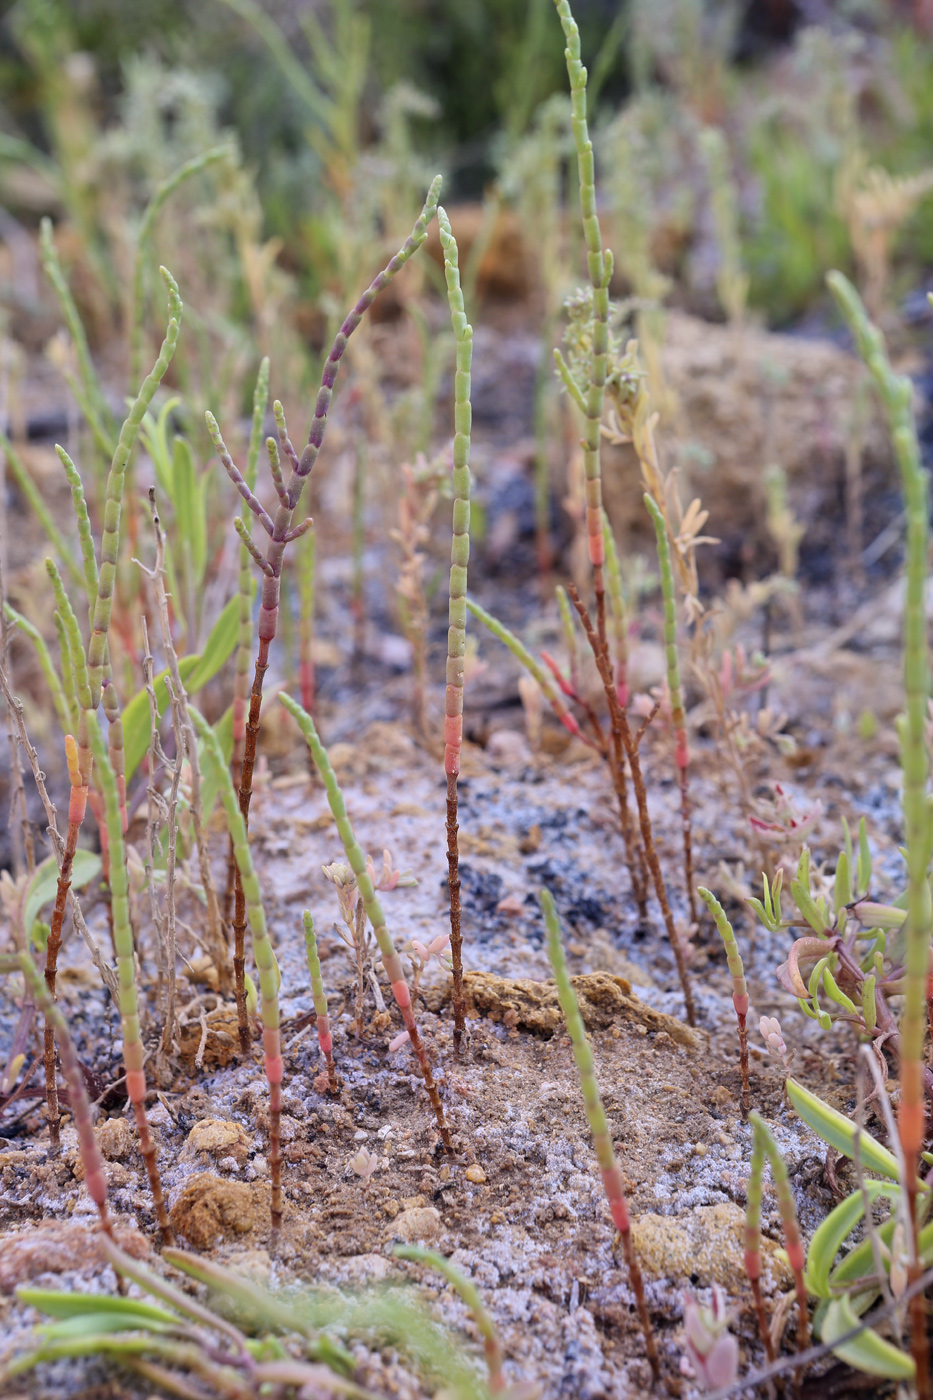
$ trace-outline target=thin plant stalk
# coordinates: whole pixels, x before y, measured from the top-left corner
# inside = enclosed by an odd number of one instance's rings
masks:
[[[788,1171],[772,1134],[756,1110],[748,1116],[754,1136],[769,1164],[776,1192],[785,1240],[785,1249],[794,1280],[798,1316],[797,1335],[797,1352],[804,1352],[809,1345],[810,1332],[807,1294],[804,1280],[805,1252],[799,1229],[794,1201]]]
[[[299,640],[299,687],[303,706],[309,713],[313,711],[315,702],[314,622],[315,604],[316,551],[316,530],[312,527],[307,532],[304,543],[298,549],[297,577],[299,612],[298,636]]]
[[[108,829],[111,855],[110,876],[113,916],[113,933],[118,975],[118,1008],[120,1013],[126,1092],[134,1112],[141,1153],[145,1164],[157,1220],[163,1245],[172,1245],[174,1238],[163,1195],[157,1160],[157,1151],[151,1136],[145,1107],[146,1079],[137,995],[134,944],[129,912],[129,892],[120,799],[116,780],[95,713],[87,714],[88,736],[103,796],[105,821]]]
[[[196,736],[189,712],[187,693],[181,673],[172,635],[165,581],[165,545],[155,499],[155,489],[151,487],[148,493],[155,541],[155,564],[151,570],[139,565],[153,582],[163,650],[170,674],[165,682],[169,689],[177,749],[176,764],[180,766],[184,750],[189,767],[191,791],[190,809],[198,858],[199,871],[206,904],[207,916],[206,940],[209,953],[217,972],[221,992],[228,992],[232,984],[227,947],[222,931],[219,901],[213,878],[201,794],[202,783]],[[166,1051],[172,1042],[167,1031],[164,1043]]]
[[[584,427],[585,519],[589,558],[593,571],[598,636],[604,644],[606,639],[606,615],[600,450],[609,338],[609,288],[613,267],[612,252],[603,248],[596,200],[594,155],[587,124],[586,69],[581,61],[579,31],[571,11],[569,0],[554,0],[566,40],[565,57],[571,92],[572,131],[577,161],[583,230],[593,302],[592,347],[588,382],[584,397]]]
[[[88,735],[89,725],[103,697],[111,736],[111,752],[117,768],[116,782],[122,834],[126,829],[126,794],[122,766],[122,735],[115,691],[109,678],[108,638],[119,545],[121,504],[126,466],[141,422],[174,354],[179,332],[182,305],[177,285],[165,268],[160,269],[169,297],[169,322],[158,359],[140,389],[120,432],[107,481],[100,565],[94,580],[93,552],[88,556],[89,525],[86,529],[86,507],[82,494],[71,481],[84,562],[84,577],[90,593],[92,580],[96,582],[91,605],[92,629],[86,655],[76,619],[54,562],[46,560],[57,608],[67,635],[79,708],[77,737],[66,735],[65,743],[71,792],[68,826],[50,929],[45,974],[49,995],[55,1000],[58,954],[75,850],[88,801],[92,763]],[[46,1072],[51,1150],[59,1149],[57,1096],[55,1092],[54,1035],[46,1025]],[[106,871],[110,841],[110,822],[101,820],[102,857]]]
[[[55,522],[42,495],[12,443],[4,433],[0,432],[0,448],[18,489],[25,498],[32,514],[44,529],[49,541],[72,580],[79,588],[84,577],[72,551]]]
[[[445,274],[452,326],[456,342],[455,397],[455,428],[452,472],[453,506],[446,676],[444,739],[444,765],[447,788],[447,812],[446,825],[453,992],[454,1032],[454,1054],[459,1057],[465,1022],[465,1003],[463,989],[461,909],[458,833],[458,784],[462,743],[467,574],[470,549],[470,468],[472,329],[466,318],[458,264],[458,248],[445,210],[438,205],[437,216],[445,264]]]
[[[503,1349],[495,1323],[484,1303],[477,1286],[448,1259],[435,1251],[416,1245],[396,1246],[393,1252],[396,1258],[411,1262],[424,1264],[440,1273],[469,1309],[482,1339],[489,1378],[489,1389],[494,1395],[507,1387],[502,1371],[503,1363]]]
[[[646,897],[647,875],[644,863],[644,853],[634,835],[628,800],[621,732],[615,726],[607,743],[598,716],[590,703],[580,694],[578,677],[574,680],[575,659],[571,659],[571,682],[567,682],[556,663],[545,651],[541,655],[549,670],[543,668],[513,633],[472,599],[467,599],[467,607],[511,652],[537,682],[559,720],[570,733],[598,752],[606,760],[619,805],[623,841],[634,894],[640,918],[646,918]],[[589,738],[561,697],[562,693],[576,701],[584,709],[596,739]],[[562,588],[557,588],[559,607],[566,594]],[[556,690],[551,677],[558,683]],[[568,635],[573,638],[572,627]]]
[[[38,629],[9,604],[4,603],[5,618],[32,641],[44,681],[51,697],[62,732],[68,732],[73,726],[74,718],[61,680],[45,641]]]
[[[57,1003],[50,996],[44,980],[29,953],[24,950],[17,955],[0,955],[0,974],[16,970],[22,973],[34,1002],[53,1027],[57,1041],[63,1074],[69,1089],[71,1111],[78,1139],[79,1151],[85,1174],[85,1186],[97,1209],[102,1230],[112,1239],[112,1222],[108,1208],[108,1178],[95,1135],[84,1077],[67,1022]]]
[[[239,794],[246,735],[246,724],[249,702],[253,633],[252,607],[253,589],[250,546],[244,535],[251,536],[252,513],[246,512],[238,518],[237,529],[241,536],[238,567],[238,636],[235,661],[234,690],[232,705],[232,775],[235,789]],[[250,490],[255,488],[263,429],[268,403],[270,361],[265,356],[261,362],[255,386],[245,480]],[[250,1044],[244,975],[245,965],[245,931],[241,926],[235,934],[234,955],[234,981],[241,1055],[248,1055]],[[233,909],[236,869],[231,842],[229,849],[223,912],[224,922],[229,925]]]
[[[629,615],[625,599],[620,565],[615,541],[607,513],[603,509],[603,530],[606,559],[606,569],[616,657],[615,676],[619,702],[624,708],[628,706],[630,695],[628,673],[629,660],[628,647]]]
[[[184,163],[161,183],[150,200],[143,214],[136,240],[128,322],[130,343],[131,382],[136,383],[142,371],[144,318],[145,314],[145,271],[154,225],[165,203],[181,185],[213,165],[225,160],[236,160],[236,149],[228,143],[210,149]]]
[[[742,960],[732,926],[719,902],[709,889],[699,886],[698,892],[712,914],[726,951],[728,968],[733,980],[732,1000],[737,1019],[740,1052],[741,1088],[741,1103],[743,1114],[746,1118],[751,1108],[750,1095],[747,1019],[750,1004]]]
[[[263,575],[258,630],[259,639],[247,722],[239,791],[240,809],[248,830],[248,824],[264,679],[269,663],[270,648],[277,631],[282,571],[286,547],[313,525],[310,517],[296,526],[294,522],[304,485],[321,451],[336,378],[349,338],[374,300],[425,241],[428,225],[436,210],[441,181],[437,176],[430,188],[427,200],[408,240],[367,288],[338,331],[325,363],[307,444],[299,456],[288,436],[282,406],[276,401],[275,410],[281,450],[291,469],[287,484],[276,473],[276,453],[270,453],[270,464],[279,502],[274,519],[265,511],[230,456],[212,413],[205,415],[209,431],[224,468],[269,537],[265,556],[242,531],[241,536]],[[234,940],[243,943],[246,919],[246,903],[238,873],[234,891]],[[238,979],[237,994],[240,1043],[248,1043],[248,1022],[244,1021],[245,999]]]
[[[906,715],[900,731],[903,775],[903,818],[908,874],[904,1003],[901,1021],[899,1135],[905,1161],[905,1182],[910,1226],[908,1283],[915,1283],[922,1270],[919,1246],[919,1160],[925,1136],[924,1047],[927,1020],[926,1003],[933,912],[927,875],[931,852],[931,811],[927,788],[929,772],[926,732],[930,671],[926,626],[926,587],[929,540],[928,476],[922,465],[912,405],[913,387],[909,379],[893,372],[882,335],[870,321],[853,286],[841,273],[831,272],[826,280],[875,381],[887,418],[903,486],[907,524],[906,590],[903,624],[903,655]],[[919,1292],[911,1304],[911,1344],[919,1400],[929,1400],[931,1389],[925,1301]]]
[[[635,1298],[650,1367],[656,1383],[660,1378],[660,1362],[645,1295],[641,1272],[631,1236],[630,1217],[622,1179],[596,1077],[593,1056],[565,959],[559,918],[552,895],[547,889],[541,889],[539,898],[547,932],[547,948],[555,978],[560,1005],[566,1024],[579,1076],[586,1114],[612,1218],[623,1246],[631,1287]]]
[[[44,774],[39,764],[38,754],[28,735],[22,701],[13,694],[9,678],[0,663],[0,690],[13,717],[19,743],[27,758],[47,820],[47,830],[56,860],[61,869],[66,844],[57,827],[57,812],[48,793]],[[90,954],[103,984],[115,998],[117,990],[117,981],[111,968],[103,962],[99,947],[89,932],[73,889],[69,888],[68,897],[74,925]]]
[[[351,608],[353,616],[353,655],[358,658],[362,656],[365,646],[366,618],[364,563],[365,539],[365,497],[367,470],[367,446],[361,433],[357,439],[354,449],[353,495],[352,516],[352,565]]]
[[[433,1075],[429,1056],[415,1022],[409,987],[368,868],[364,854],[356,838],[346,810],[344,798],[326,750],[320,739],[312,719],[288,694],[280,693],[278,698],[295,720],[307,743],[326,792],[328,802],[349,863],[357,879],[357,885],[380,951],[382,963],[420,1068],[442,1140],[447,1151],[452,1151],[451,1137]]]
[[[597,635],[585,606],[580,599],[575,587],[572,583],[569,587],[570,596],[581,620],[598,667],[606,695],[614,731],[620,735],[628,761],[635,793],[644,853],[673,953],[684,998],[687,1021],[690,1026],[696,1026],[696,1011],[682,944],[675,925],[654,841],[645,785],[640,762],[638,742],[631,730],[626,713],[618,701],[608,651]]]
[[[224,810],[246,901],[254,955],[260,981],[260,1005],[263,1027],[264,1065],[270,1093],[269,1128],[269,1161],[271,1180],[271,1226],[273,1247],[277,1243],[282,1222],[281,1145],[280,1139],[281,1091],[284,1067],[281,1049],[279,998],[279,973],[273,948],[268,932],[259,883],[251,857],[246,826],[234,787],[216,735],[199,712],[191,705],[188,713],[203,744],[205,763],[217,787]]]
[[[667,682],[671,708],[671,719],[681,798],[681,818],[684,860],[684,876],[691,921],[697,923],[697,911],[694,892],[693,875],[691,807],[689,793],[689,772],[690,756],[678,653],[675,587],[670,547],[664,515],[654,498],[647,492],[642,496],[655,528],[664,611],[664,630]]]
[[[746,1203],[743,1263],[751,1287],[758,1330],[769,1364],[775,1360],[775,1351],[761,1293],[761,1214],[763,1193],[764,1142],[760,1134],[753,1133],[750,1170],[746,1192]]]
[[[550,676],[523,644],[516,635],[483,608],[471,597],[466,602],[467,609],[504,645],[537,682],[561,724],[575,737],[580,739],[591,748],[597,748],[596,744],[584,733],[575,717],[564,703]]]
[[[327,1068],[329,1093],[335,1094],[339,1091],[333,1055],[333,1039],[330,1025],[327,1000],[311,912],[306,910],[303,914],[303,925],[307,959],[313,1002],[317,1020],[316,1025],[319,1044]]]

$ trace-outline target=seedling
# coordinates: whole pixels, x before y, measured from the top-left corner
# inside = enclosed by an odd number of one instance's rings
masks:
[[[631,1286],[635,1298],[649,1362],[655,1381],[660,1380],[660,1362],[646,1301],[640,1268],[631,1237],[629,1211],[622,1180],[596,1078],[593,1057],[565,960],[559,919],[552,895],[545,888],[538,895],[547,930],[547,946],[560,1001],[580,1079],[586,1114],[611,1214],[623,1247]]]
[[[321,451],[337,373],[350,336],[376,297],[426,240],[428,224],[436,212],[441,180],[437,176],[410,237],[358,300],[339,331],[326,360],[306,446],[299,457],[288,435],[284,412],[278,401],[274,407],[281,451],[290,468],[287,484],[279,467],[278,447],[268,439],[270,470],[278,501],[274,519],[266,511],[230,457],[213,414],[207,413],[206,422],[219,457],[231,480],[269,537],[265,555],[253,542],[244,525],[237,531],[263,576],[258,628],[259,641],[247,720],[239,790],[240,808],[247,832],[264,680],[277,627],[283,564],[287,545],[305,533],[312,525],[310,517],[296,525],[295,518],[305,483]],[[244,969],[246,906],[240,871],[235,878],[234,905],[235,968]],[[244,987],[238,970],[237,1001],[241,1047],[250,1043]]]
[[[455,428],[452,477],[454,495],[449,593],[449,621],[445,700],[444,765],[447,787],[447,850],[450,911],[450,942],[453,976],[454,1054],[459,1057],[465,1021],[465,1002],[463,992],[461,914],[458,833],[458,781],[462,743],[467,574],[469,556],[470,496],[469,460],[471,423],[470,380],[472,357],[472,329],[466,319],[458,265],[458,249],[445,211],[438,205],[437,216],[445,262],[445,272],[452,325],[457,344],[455,382]]]
[[[324,1058],[327,1072],[329,1092],[333,1094],[339,1092],[333,1054],[333,1040],[330,1026],[327,1001],[311,913],[306,910],[303,915],[303,923],[308,967],[314,1007],[316,1015],[316,1028],[321,1052]]]
[[[396,950],[362,850],[357,841],[347,814],[344,798],[326,750],[321,742],[312,718],[288,695],[280,694],[279,699],[295,720],[309,747],[314,762],[325,788],[329,805],[349,863],[355,875],[362,900],[380,950],[382,962],[412,1047],[420,1067],[441,1138],[447,1151],[452,1151],[452,1142],[433,1075],[430,1060],[414,1019],[410,993],[399,955]]]
[[[264,1065],[270,1093],[269,1126],[269,1161],[271,1180],[271,1224],[273,1249],[277,1243],[282,1220],[281,1153],[280,1139],[281,1089],[284,1067],[281,1049],[279,1000],[279,972],[267,927],[258,879],[251,858],[245,821],[216,735],[198,711],[191,707],[191,716],[203,745],[206,766],[218,789],[235,855],[251,931],[254,956],[259,973],[263,1039]]]
[[[742,1089],[741,1103],[743,1114],[747,1117],[751,1107],[749,1078],[748,1037],[746,1021],[749,1008],[749,999],[742,961],[733,929],[720,903],[709,890],[701,886],[697,891],[712,914],[726,951],[728,967],[733,981],[733,1003],[738,1024]]]

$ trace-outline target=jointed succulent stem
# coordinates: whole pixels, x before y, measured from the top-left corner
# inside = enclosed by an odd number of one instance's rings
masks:
[[[367,867],[365,856],[356,838],[346,810],[344,798],[326,750],[320,739],[312,718],[288,694],[280,693],[278,698],[296,721],[307,743],[325,789],[328,802],[349,863],[356,877],[361,899],[379,947],[383,966],[424,1079],[426,1090],[436,1118],[439,1133],[446,1149],[452,1151],[451,1137],[433,1075],[427,1050],[420,1036],[414,1017],[410,992],[400,959],[387,926],[384,912]]]
[[[232,842],[252,937],[253,950],[260,981],[260,1004],[263,1026],[264,1063],[270,1094],[269,1137],[270,1142],[269,1159],[272,1186],[271,1219],[273,1243],[277,1240],[282,1218],[280,1119],[281,1115],[281,1087],[284,1067],[281,1051],[279,1002],[278,997],[279,973],[272,944],[268,933],[258,878],[252,862],[246,825],[217,736],[198,711],[192,705],[188,710],[204,749],[205,762],[218,788]]]
[[[569,587],[570,596],[581,620],[600,673],[607,699],[613,727],[621,735],[633,780],[645,857],[665,924],[674,957],[683,994],[688,1025],[696,1026],[696,1012],[683,949],[674,921],[654,841],[645,785],[642,773],[637,738],[632,733],[626,713],[619,703],[613,678],[611,661],[606,647],[600,640],[587,611],[580,599],[575,587],[572,583]]]
[[[579,31],[567,0],[554,0],[566,40],[565,56],[571,92],[572,130],[577,162],[584,236],[593,301],[592,350],[588,382],[583,396],[585,421],[584,440],[585,516],[589,558],[593,569],[597,619],[597,633],[602,643],[606,642],[606,614],[600,454],[600,441],[609,341],[609,288],[613,264],[611,251],[603,248],[597,206],[593,147],[588,133],[586,92],[587,72],[581,61]]]
[[[854,287],[841,273],[831,272],[827,281],[877,386],[889,425],[902,482],[907,520],[906,593],[903,622],[904,672],[906,716],[901,729],[904,837],[908,872],[904,1006],[901,1023],[899,1133],[905,1160],[905,1183],[911,1232],[909,1282],[914,1283],[923,1269],[919,1254],[919,1155],[923,1148],[926,1117],[923,1056],[926,1027],[926,998],[933,917],[927,873],[933,844],[933,809],[927,792],[929,772],[926,732],[930,672],[926,625],[926,589],[929,537],[928,478],[922,465],[912,405],[912,381],[892,371],[882,335],[869,320]],[[916,1366],[918,1397],[929,1400],[931,1389],[924,1299],[920,1292],[911,1303],[912,1352]]]
[[[379,292],[383,290],[426,239],[428,224],[435,214],[441,183],[439,176],[432,182],[425,205],[407,241],[368,287],[342,325],[327,356],[306,446],[299,457],[291,445],[281,404],[274,407],[282,450],[293,467],[273,520],[263,508],[230,457],[213,414],[206,414],[207,424],[222,464],[233,482],[269,535],[265,558],[258,625],[258,647],[249,702],[239,789],[240,809],[247,831],[265,672],[268,668],[271,643],[276,635],[284,554],[287,544],[303,532],[304,524],[295,529],[293,524],[304,486],[320,452],[339,366],[350,336]],[[239,869],[236,871],[234,894],[234,964],[237,992],[241,1054],[248,1053],[249,1031],[240,989],[244,987],[246,906]]]
[[[596,1077],[593,1056],[564,956],[559,917],[551,893],[542,888],[539,897],[547,932],[547,948],[555,978],[560,1005],[566,1024],[579,1076],[587,1120],[593,1137],[594,1148],[613,1220],[622,1242],[631,1285],[635,1298],[649,1362],[655,1381],[660,1378],[660,1362],[646,1301],[641,1273],[631,1238],[630,1217],[622,1179]]]
[[[761,1232],[760,1227],[763,1190],[764,1141],[761,1135],[753,1132],[751,1161],[746,1196],[747,1200],[744,1230],[744,1266],[751,1286],[758,1330],[769,1363],[775,1360],[775,1352],[761,1294]]]
[[[470,468],[472,328],[466,318],[458,264],[458,249],[445,211],[439,206],[437,212],[453,331],[457,342],[455,382],[455,433],[453,447],[453,514],[449,595],[449,618],[445,700],[444,761],[447,786],[447,851],[450,910],[455,1056],[460,1054],[465,1018],[462,964],[461,909],[458,836],[458,782],[462,742],[467,573],[470,547]]]
[[[773,1136],[757,1112],[753,1111],[749,1117],[757,1150],[766,1157],[770,1166],[784,1233],[786,1254],[794,1279],[798,1315],[797,1338],[797,1350],[802,1353],[808,1347],[810,1334],[807,1295],[804,1279],[805,1253],[799,1229],[794,1201],[787,1169]],[[749,1244],[747,1223],[746,1244],[746,1261],[748,1258]]]
[[[740,1051],[741,1090],[741,1103],[743,1115],[747,1117],[751,1107],[749,1077],[748,1036],[746,1020],[749,1008],[749,999],[742,961],[733,929],[721,905],[711,891],[701,886],[697,891],[712,914],[726,951],[729,970],[733,980],[733,1004],[737,1019]]]
[[[667,681],[671,710],[671,721],[674,735],[675,757],[681,792],[681,814],[684,855],[684,878],[692,923],[698,920],[694,893],[689,776],[690,755],[682,691],[677,640],[676,605],[675,589],[670,547],[664,515],[654,498],[646,491],[643,498],[655,528],[664,610],[664,629]]]
[[[320,1047],[327,1068],[329,1093],[337,1093],[338,1087],[333,1054],[333,1041],[328,1012],[328,1007],[311,913],[306,910],[303,915],[303,924],[307,958],[313,1001],[317,1019],[316,1027]]]
[[[87,713],[88,736],[103,797],[105,822],[109,835],[111,904],[113,915],[113,939],[117,962],[118,992],[127,1096],[132,1106],[160,1233],[163,1245],[172,1245],[174,1237],[163,1196],[155,1145],[151,1137],[145,1108],[146,1080],[136,985],[135,952],[129,910],[129,892],[121,811],[117,784],[95,713]]]

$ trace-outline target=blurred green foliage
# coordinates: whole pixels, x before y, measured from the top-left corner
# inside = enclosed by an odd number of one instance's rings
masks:
[[[294,276],[318,319],[311,336],[318,344],[380,243],[399,234],[431,173],[445,171],[447,201],[488,196],[511,203],[515,169],[540,160],[549,120],[541,117],[564,92],[563,41],[550,0],[162,0],[131,6],[120,0],[15,0],[0,17],[0,199],[15,211],[67,213],[111,302],[118,297],[111,231],[116,218],[133,215],[175,168],[220,139],[236,140],[240,173],[213,176],[214,220],[242,244],[244,218],[256,247],[279,239],[271,259]],[[933,43],[886,6],[868,3],[834,9],[823,26],[802,23],[789,42],[764,44],[750,61],[748,32],[758,10],[731,0],[582,0],[577,8],[595,108],[592,123],[608,211],[628,287],[642,298],[679,299],[705,313],[716,311],[719,273],[714,204],[733,206],[749,302],[775,323],[791,321],[820,299],[827,267],[855,267],[846,180],[877,165],[895,175],[914,175],[928,166],[933,145]],[[893,251],[910,276],[933,259],[933,226],[920,209],[898,227]],[[256,314],[247,278],[227,275],[234,322]],[[724,150],[714,191],[698,137],[708,127]],[[557,171],[547,177],[557,202],[566,186],[566,148],[557,129]],[[203,207],[204,185],[198,182],[179,207]],[[906,281],[894,266],[893,290]]]

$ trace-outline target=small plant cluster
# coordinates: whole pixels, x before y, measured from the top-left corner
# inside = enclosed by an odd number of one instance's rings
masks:
[[[389,1048],[410,1048],[433,1116],[438,1153],[460,1147],[417,1016],[418,983],[431,958],[450,959],[454,1058],[464,1054],[463,907],[458,833],[468,615],[483,623],[534,678],[563,727],[603,759],[616,800],[634,903],[643,917],[652,891],[666,928],[689,1024],[698,1020],[685,935],[677,923],[654,837],[640,746],[659,713],[669,726],[680,797],[684,908],[692,925],[708,910],[725,948],[738,1027],[743,1110],[752,1132],[743,1256],[767,1367],[742,1382],[753,1385],[807,1366],[827,1349],[858,1370],[930,1393],[925,1297],[933,1254],[927,1120],[933,1077],[923,1055],[930,1011],[929,671],[925,623],[929,507],[907,383],[892,372],[882,340],[845,277],[829,281],[884,402],[902,476],[907,519],[903,750],[906,889],[891,905],[870,900],[872,869],[866,826],[846,835],[830,890],[801,851],[784,910],[784,870],[765,875],[762,898],[748,901],[768,931],[797,933],[777,981],[824,1030],[847,1023],[859,1034],[890,1146],[855,1124],[788,1075],[786,1095],[802,1121],[854,1164],[859,1187],[834,1207],[805,1246],[789,1175],[774,1134],[754,1107],[748,1049],[749,992],[736,933],[712,890],[695,885],[688,734],[678,621],[681,602],[694,669],[734,751],[739,747],[726,699],[763,681],[764,669],[726,651],[714,666],[695,562],[707,516],[698,499],[682,510],[675,477],[661,468],[648,371],[615,334],[609,293],[614,261],[602,238],[579,33],[567,0],[554,0],[565,40],[588,286],[573,298],[557,373],[580,420],[586,583],[556,589],[568,665],[543,652],[541,660],[468,594],[471,514],[472,347],[458,247],[435,179],[410,235],[335,329],[304,445],[292,442],[281,400],[273,401],[274,436],[263,438],[272,366],[263,357],[253,393],[251,427],[242,470],[211,411],[204,416],[216,454],[238,495],[236,589],[198,650],[176,655],[175,635],[200,636],[208,552],[206,489],[182,434],[169,439],[172,402],[155,400],[178,346],[183,310],[178,284],[163,267],[169,324],[150,373],[142,377],[143,260],[157,212],[179,184],[225,157],[211,151],[160,186],[137,242],[130,360],[140,382],[122,426],[113,423],[49,226],[42,230],[43,259],[73,339],[73,385],[97,466],[85,476],[59,447],[75,510],[77,553],[60,531],[9,443],[3,445],[57,557],[46,560],[60,654],[56,665],[39,629],[4,603],[0,675],[14,742],[26,756],[47,812],[54,856],[39,866],[27,841],[24,873],[12,892],[18,951],[0,955],[0,974],[23,978],[23,1011],[3,1077],[4,1093],[14,1092],[36,1015],[42,1015],[49,1151],[61,1152],[60,1068],[107,1261],[144,1296],[88,1297],[22,1289],[19,1296],[52,1319],[0,1374],[3,1385],[40,1362],[97,1353],[116,1358],[144,1380],[181,1395],[365,1394],[335,1333],[353,1329],[393,1339],[454,1395],[529,1397],[530,1388],[506,1383],[501,1341],[474,1285],[447,1260],[417,1247],[396,1251],[409,1264],[437,1269],[471,1311],[485,1349],[489,1382],[479,1382],[447,1337],[411,1300],[392,1291],[353,1300],[309,1292],[286,1300],[175,1248],[145,1104],[153,1077],[175,1052],[178,885],[197,876],[217,985],[235,996],[239,1055],[251,1057],[257,1017],[268,1096],[271,1252],[283,1226],[282,1088],[286,1073],[278,966],[248,828],[269,672],[287,620],[285,560],[299,551],[299,700],[282,690],[276,698],[302,734],[345,853],[322,871],[336,890],[344,940],[356,978],[355,1030],[362,1035],[367,984],[383,1016],[380,965],[403,1028]],[[437,219],[454,350],[451,526],[443,732],[449,930],[409,945],[409,978],[380,896],[407,882],[385,853],[381,872],[361,847],[315,714],[313,611],[316,533],[301,504],[323,445],[337,380],[350,341],[374,302],[423,246]],[[106,1177],[78,1055],[58,1000],[58,960],[68,908],[119,1009],[125,1081],[166,1261],[223,1300],[210,1308],[122,1253],[114,1237]],[[631,441],[639,462],[660,572],[665,686],[638,714],[629,676],[630,603],[611,526],[603,506],[602,442]],[[654,1384],[680,1384],[666,1373],[633,1236],[630,1209],[550,891],[539,892],[549,954],[608,1207],[622,1252]],[[60,722],[71,796],[63,835],[5,665],[8,626],[31,640]],[[725,1298],[717,1288],[709,1305],[684,1298],[684,1371],[708,1390],[737,1384],[739,1357]],[[768,1321],[761,1286],[765,1166],[777,1197],[796,1310],[796,1355],[778,1360],[780,1326]],[[425,715],[425,613],[419,553],[435,487],[418,503],[410,471],[399,533],[406,564],[402,587],[415,653],[415,718]],[[746,297],[722,142],[705,138],[725,259],[719,294],[736,322]],[[163,1029],[157,1062],[147,1071],[140,978],[144,955],[130,895],[136,875],[149,892]],[[342,1090],[313,914],[301,922],[326,1093]],[[145,553],[130,455],[144,434],[158,481],[149,496],[154,565],[124,569],[121,541]],[[158,675],[144,626],[145,685],[124,704],[118,685],[138,644],[130,614],[149,589],[165,667]],[[102,875],[112,960],[85,925],[74,887]],[[234,656],[232,708],[213,725],[192,700]],[[207,824],[218,803],[228,836],[228,888],[219,896],[212,879]],[[131,852],[129,782],[147,767],[146,858]],[[275,49],[280,35],[251,0],[226,0]],[[759,1022],[768,1049],[791,1064],[778,1019]],[[772,825],[787,840],[801,836],[778,791]],[[155,494],[171,500],[177,541],[166,547]],[[378,1161],[364,1148],[348,1164],[366,1190]],[[99,862],[78,846],[88,810],[98,827]],[[666,56],[698,104],[705,99],[701,75],[680,65]],[[599,709],[584,683],[581,632],[599,680]],[[886,1095],[887,1051],[898,1061],[897,1122]],[[257,462],[265,447],[274,509],[262,504]],[[231,1301],[248,1313],[252,1336],[224,1316]],[[159,726],[170,713],[175,756],[164,754]],[[355,510],[355,558],[362,559],[362,508]],[[337,124],[328,158],[339,171]],[[253,567],[260,577],[255,637]],[[866,1236],[839,1257],[853,1231]]]

